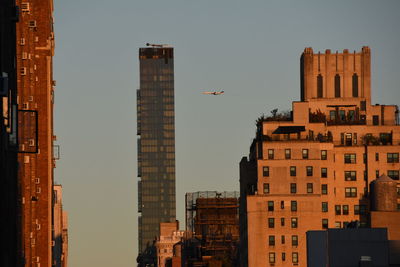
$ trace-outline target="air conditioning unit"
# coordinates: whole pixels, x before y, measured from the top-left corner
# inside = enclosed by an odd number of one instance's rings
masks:
[[[33,139],[29,139],[29,146],[35,146],[35,140]]]
[[[39,224],[37,224],[36,227],[37,230],[40,230],[41,229],[41,225]]]
[[[27,72],[26,67],[22,67],[21,69],[20,67],[20,74],[24,76],[24,74],[25,76]]]
[[[41,193],[41,188],[39,187],[36,188],[36,193],[39,193],[37,194]]]
[[[40,178],[35,178],[35,184],[39,184],[40,182]]]
[[[36,28],[37,26],[36,20],[33,20],[29,21],[29,25],[28,23],[29,28]]]
[[[24,12],[30,12],[30,4],[27,2],[22,2],[20,8],[21,6],[21,11]]]

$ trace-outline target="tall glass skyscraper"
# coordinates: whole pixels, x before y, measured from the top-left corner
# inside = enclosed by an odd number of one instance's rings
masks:
[[[175,181],[175,141],[174,106],[174,74],[173,47],[154,46],[139,49],[140,69],[140,87],[137,91],[137,112],[138,156],[138,210],[140,214],[138,220],[139,246],[139,254],[146,249],[147,244],[151,245],[153,240],[159,233],[159,222],[172,222],[176,220]]]

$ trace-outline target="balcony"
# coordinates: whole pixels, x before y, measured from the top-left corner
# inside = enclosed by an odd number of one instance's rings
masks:
[[[359,115],[359,113],[354,111],[348,111],[347,114],[343,111],[342,113],[342,110],[331,111],[330,118],[327,118],[326,114],[322,113],[320,110],[316,110],[316,112],[309,112],[309,122],[312,123],[325,123],[330,126],[333,125],[366,125],[366,122],[365,115]]]

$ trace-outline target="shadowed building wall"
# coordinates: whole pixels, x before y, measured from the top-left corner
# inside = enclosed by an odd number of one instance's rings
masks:
[[[161,222],[175,222],[176,214],[175,191],[175,135],[174,112],[174,74],[173,47],[150,47],[148,48],[140,48],[139,52],[140,68],[140,88],[137,92],[137,112],[138,156],[138,210],[140,214],[138,220],[139,252],[143,252],[148,244],[152,245],[152,241],[159,235],[159,226]]]
[[[18,15],[14,0],[0,0],[0,115],[0,214],[0,250],[0,266],[8,267],[21,266],[20,255],[17,251],[20,240],[17,226],[19,221],[18,216],[19,207],[17,204],[17,104],[16,68],[15,64],[16,54],[16,45],[15,41],[16,31],[16,24],[18,21]]]

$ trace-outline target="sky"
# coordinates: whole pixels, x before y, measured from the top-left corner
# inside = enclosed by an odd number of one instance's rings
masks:
[[[291,102],[300,99],[300,56],[305,47],[312,47],[314,51],[360,50],[362,46],[370,46],[372,53],[372,102],[383,104],[400,104],[400,1],[373,1],[367,0],[339,1],[205,0],[200,1],[184,0],[157,1],[153,0],[84,0],[54,0],[56,48],[54,60],[54,76],[57,83],[55,94],[55,131],[61,154],[55,170],[55,182],[63,184],[63,204],[69,215],[69,266],[80,267],[135,266],[138,246],[137,217],[136,90],[139,86],[138,49],[148,43],[170,44],[175,50],[176,178],[177,198],[177,216],[184,228],[184,194],[188,192],[211,190],[224,191],[239,190],[239,160],[248,154],[251,141],[255,133],[255,121],[262,113],[269,114],[272,109],[286,110],[291,108]],[[224,90],[224,96],[201,95],[201,91]]]

